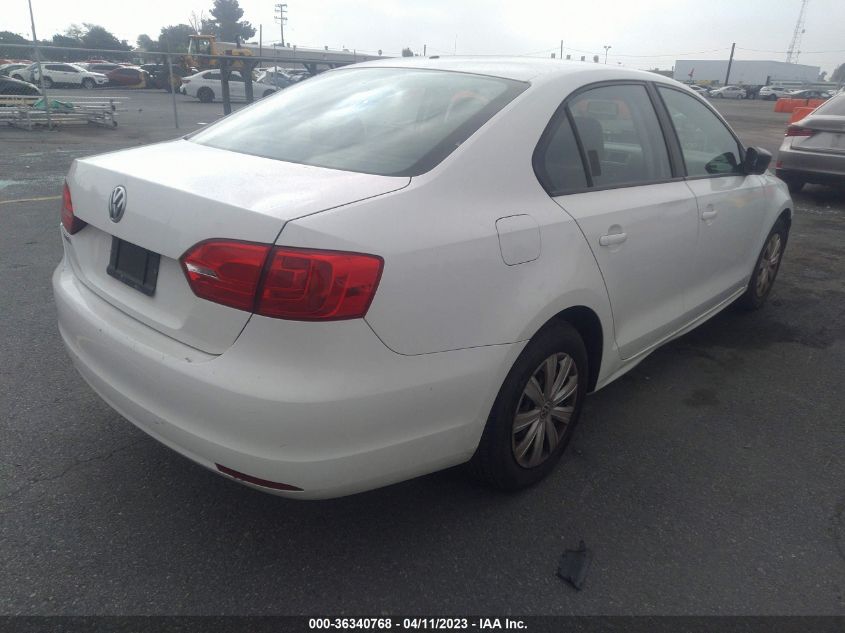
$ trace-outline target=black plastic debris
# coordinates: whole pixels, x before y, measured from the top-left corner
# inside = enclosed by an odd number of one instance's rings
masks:
[[[586,548],[584,541],[582,539],[577,550],[566,550],[560,558],[557,573],[560,578],[570,583],[575,589],[580,591],[583,587],[588,571],[592,561],[592,551]]]

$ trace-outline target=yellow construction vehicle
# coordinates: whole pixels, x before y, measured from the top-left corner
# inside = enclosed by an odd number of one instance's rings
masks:
[[[234,58],[229,64],[229,69],[247,73],[251,72],[259,64],[257,60],[246,59],[253,57],[253,52],[250,48],[244,47],[239,43],[218,42],[215,36],[200,34],[190,36],[187,54],[183,55],[173,55],[172,64],[173,75],[171,83],[168,69],[165,67],[155,78],[155,84],[168,90],[178,90],[181,84],[181,78],[196,72],[220,67],[221,59],[207,56],[221,55],[230,56]]]
[[[206,55],[229,55],[235,57],[250,57],[254,54],[249,48],[241,46],[241,43],[217,42],[216,37],[212,35],[191,35],[187,54],[184,58],[183,64],[188,68],[193,67],[202,70],[219,67],[220,60],[202,56]],[[255,64],[245,60],[237,60],[232,62],[230,66],[232,69],[251,68]]]

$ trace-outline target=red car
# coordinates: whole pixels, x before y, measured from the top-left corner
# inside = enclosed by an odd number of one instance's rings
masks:
[[[148,73],[140,68],[132,67],[119,67],[107,73],[110,85],[123,86],[129,87],[144,88],[148,86],[150,77]]]

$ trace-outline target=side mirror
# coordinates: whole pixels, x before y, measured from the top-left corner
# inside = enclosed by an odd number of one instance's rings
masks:
[[[765,173],[772,159],[772,154],[763,148],[757,147],[747,147],[744,159],[744,169],[747,174],[760,175]]]

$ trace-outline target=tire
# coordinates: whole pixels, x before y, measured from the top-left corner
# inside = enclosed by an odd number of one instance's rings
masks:
[[[95,85],[95,83],[93,79],[89,78],[85,78],[82,82],[82,87],[86,89],[86,90],[90,90],[94,89]]]
[[[52,88],[54,84],[53,80],[49,77],[44,77],[43,80],[43,86],[48,89]]]
[[[742,100],[745,99],[745,95],[744,95],[741,93],[737,95],[738,100]]]
[[[749,311],[758,310],[764,305],[774,285],[788,240],[788,226],[784,220],[779,219],[775,224],[767,237],[755,263],[750,280],[745,292],[737,301],[737,307]],[[773,262],[775,255],[777,260]]]
[[[788,189],[790,193],[797,193],[801,191],[806,183],[803,181],[791,179],[785,179]]]
[[[271,90],[265,90],[263,94],[262,93],[262,98],[265,98],[273,94],[274,94],[275,91]]]
[[[474,477],[502,490],[517,490],[532,485],[547,475],[555,467],[571,438],[578,421],[587,390],[588,368],[586,349],[578,332],[566,322],[545,327],[527,345],[507,375],[494,403],[477,449],[468,466],[470,472]],[[546,379],[550,374],[547,368],[551,368],[563,381],[557,392],[559,400],[547,400],[545,394],[553,390]],[[528,394],[532,391],[538,395],[537,402]],[[535,389],[531,387],[531,380],[536,380]]]
[[[197,93],[197,97],[199,101],[205,103],[211,103],[214,99],[214,94],[211,89],[206,87],[201,87]]]

